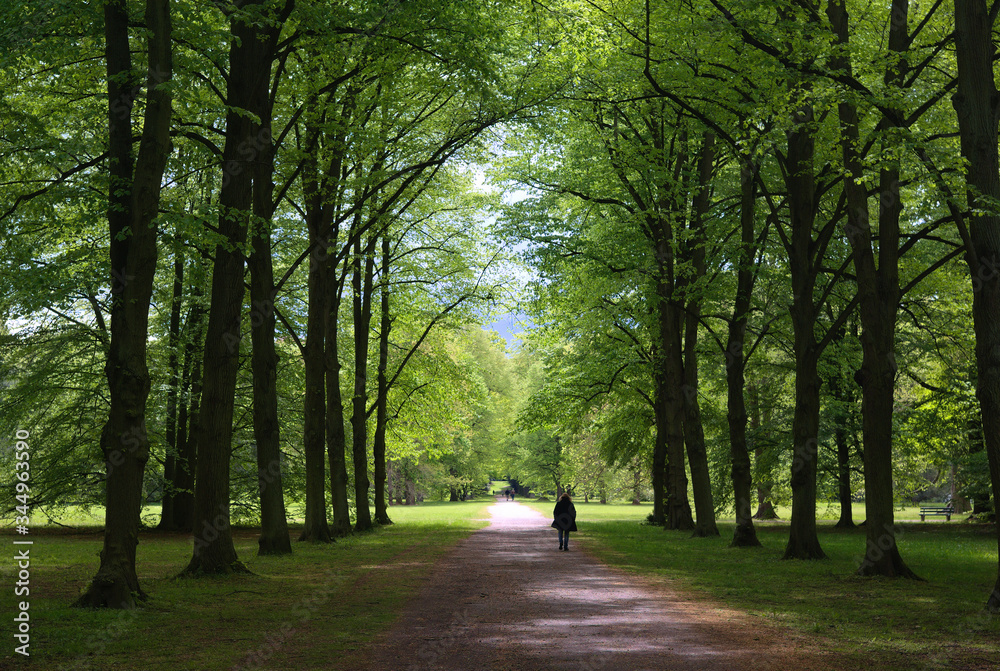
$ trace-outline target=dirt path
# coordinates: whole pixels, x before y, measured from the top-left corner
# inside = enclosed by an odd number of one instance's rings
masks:
[[[572,539],[569,552],[558,552],[556,534],[546,517],[516,502],[500,501],[489,508],[492,524],[467,538],[435,568],[417,598],[376,646],[368,668],[375,670],[516,670],[571,669],[583,671],[662,669],[691,670],[814,670],[842,668],[836,661],[809,647],[806,640],[760,624],[745,614],[718,608],[606,566],[582,551],[577,537]]]

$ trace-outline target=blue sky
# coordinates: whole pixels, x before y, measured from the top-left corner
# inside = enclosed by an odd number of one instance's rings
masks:
[[[483,329],[490,330],[495,330],[507,341],[509,349],[513,350],[517,348],[519,344],[519,339],[518,334],[530,326],[530,321],[526,314],[508,314],[491,323],[484,325]]]

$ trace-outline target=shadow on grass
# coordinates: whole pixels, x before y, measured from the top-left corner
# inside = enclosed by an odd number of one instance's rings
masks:
[[[293,542],[293,555],[280,557],[255,556],[259,529],[233,528],[236,551],[254,575],[176,577],[190,559],[194,545],[189,534],[147,532],[141,533],[136,563],[141,586],[151,596],[145,607],[130,611],[81,610],[69,606],[96,573],[103,538],[100,529],[72,530],[55,527],[34,533],[31,560],[31,657],[36,669],[140,669],[147,671],[186,669],[301,669],[330,668],[330,661],[365,644],[392,622],[437,559],[480,524],[466,519],[483,508],[469,505],[454,519],[436,519],[430,510],[411,516],[425,521],[397,524],[323,545]],[[13,613],[16,605],[11,589],[0,596],[0,612]],[[9,578],[11,561],[0,567],[2,577]],[[0,670],[14,662],[0,657]]]
[[[987,525],[913,523],[898,525],[898,540],[903,558],[926,582],[858,577],[855,573],[864,555],[865,529],[842,530],[825,525],[820,526],[820,542],[830,559],[819,561],[781,560],[788,534],[785,523],[757,523],[762,549],[730,548],[733,524],[720,524],[720,538],[693,539],[687,532],[672,532],[631,522],[591,522],[586,533],[595,543],[597,553],[612,564],[708,594],[726,605],[799,630],[825,635],[841,647],[842,651],[883,669],[936,669],[940,668],[995,669],[1000,662],[1000,618],[990,616],[981,610],[997,576],[995,529]]]

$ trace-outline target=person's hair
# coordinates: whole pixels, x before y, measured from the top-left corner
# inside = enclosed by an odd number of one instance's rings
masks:
[[[571,498],[568,492],[564,492],[559,498],[560,498],[560,500],[564,499],[572,501],[571,500]]]

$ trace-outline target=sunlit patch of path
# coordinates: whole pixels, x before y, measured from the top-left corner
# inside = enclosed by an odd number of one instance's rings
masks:
[[[569,552],[558,552],[556,532],[549,527],[550,520],[527,506],[499,499],[490,509],[491,525],[474,533],[438,564],[418,596],[395,625],[378,642],[370,663],[370,669],[454,670],[573,669],[586,671],[660,669],[695,670],[835,669],[837,663],[775,631],[747,622],[749,618],[661,588],[654,588],[581,552],[577,536],[572,539]]]

